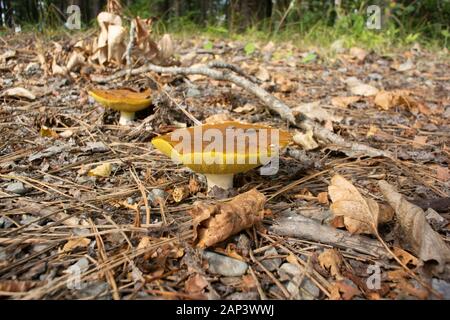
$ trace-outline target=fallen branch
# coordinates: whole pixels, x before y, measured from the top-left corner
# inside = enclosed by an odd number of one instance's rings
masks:
[[[127,69],[128,67],[130,72],[131,68],[132,62],[131,56],[132,50],[135,44],[136,38],[136,22],[133,20],[131,23],[129,38],[129,41],[126,50],[125,54],[124,54],[126,59],[126,63]]]
[[[348,142],[343,138],[311,120],[303,114],[296,117],[289,106],[284,103],[250,80],[229,71],[220,71],[212,68],[225,68],[240,74],[243,73],[239,68],[226,63],[218,62],[212,62],[208,65],[204,66],[180,67],[165,67],[149,64],[143,66],[132,70],[123,70],[107,77],[91,77],[92,81],[99,83],[106,83],[128,75],[136,75],[152,71],[152,72],[182,75],[203,75],[216,80],[223,81],[228,81],[233,83],[251,93],[261,100],[270,110],[276,113],[283,119],[288,121],[291,125],[296,126],[305,130],[312,130],[316,138],[326,143],[335,145],[339,147],[341,151],[352,157],[361,156],[377,157],[381,156],[393,159],[394,157],[390,152],[376,149],[366,145],[354,142]]]
[[[377,258],[390,258],[390,256],[383,246],[377,241],[364,236],[352,235],[349,232],[337,229],[326,225],[322,225],[314,220],[300,215],[290,216],[292,215],[284,215],[275,220],[275,224],[270,227],[270,231],[277,235],[288,236],[327,244],[344,249],[350,248],[355,251],[373,256]]]

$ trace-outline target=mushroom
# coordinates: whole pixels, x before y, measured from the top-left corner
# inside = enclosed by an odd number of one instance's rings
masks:
[[[174,162],[183,164],[196,172],[206,176],[209,191],[215,186],[225,189],[233,188],[233,174],[244,172],[268,163],[278,154],[278,150],[286,146],[292,140],[289,132],[261,125],[248,124],[232,121],[226,121],[220,123],[208,124],[175,130],[168,134],[152,138],[152,144],[163,153],[171,158]]]
[[[135,112],[142,110],[148,107],[152,103],[150,96],[151,90],[149,89],[142,92],[136,92],[129,89],[112,89],[108,90],[96,89],[90,89],[88,92],[90,96],[94,98],[96,101],[104,106],[115,110],[120,111],[120,116],[119,125],[128,125],[135,117]]]

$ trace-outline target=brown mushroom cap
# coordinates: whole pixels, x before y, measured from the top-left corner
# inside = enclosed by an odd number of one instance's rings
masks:
[[[150,105],[152,101],[150,95],[151,91],[149,88],[145,91],[141,92],[137,92],[127,89],[108,89],[110,90],[96,89],[95,88],[88,91],[89,95],[91,96],[98,102],[105,106],[118,111],[131,112],[136,112],[142,110],[146,108]]]
[[[165,135],[154,138],[151,143],[166,155],[190,168],[197,173],[210,174],[232,174],[246,171],[267,163],[276,150],[283,148],[291,141],[292,137],[289,132],[262,125],[248,124],[232,121],[227,121],[220,123],[210,124],[180,129]],[[210,146],[217,141],[210,136],[216,136],[222,140],[217,142],[224,147],[215,149]],[[190,139],[184,143],[184,137]],[[199,131],[201,135],[196,136]]]

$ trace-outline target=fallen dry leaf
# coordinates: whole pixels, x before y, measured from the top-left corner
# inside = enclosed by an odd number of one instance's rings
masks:
[[[270,74],[266,68],[260,66],[258,69],[258,70],[255,75],[255,77],[261,81],[266,82],[264,81],[269,81],[271,77]]]
[[[7,51],[0,55],[0,63],[4,64],[7,60],[16,56],[16,51],[14,50],[7,50]]]
[[[41,137],[47,137],[58,138],[59,136],[57,132],[52,129],[45,126],[42,126],[39,133]]]
[[[440,180],[441,181],[446,182],[450,180],[450,171],[448,167],[443,167],[438,165],[434,168],[436,168],[436,178]]]
[[[339,280],[343,279],[340,269],[341,269],[343,262],[343,260],[341,254],[335,249],[326,249],[318,256],[318,260],[322,268],[329,270],[332,276]]]
[[[95,45],[96,45],[95,52],[93,59],[98,61],[102,66],[106,62],[114,58],[116,62],[121,62],[126,46],[125,40],[126,32],[122,25],[122,20],[120,16],[109,12],[102,12],[96,17],[101,30]]]
[[[380,215],[380,208],[377,202],[371,199],[364,198],[354,186],[343,177],[339,175],[335,175],[331,180],[331,184],[328,188],[328,192],[333,203],[331,204],[330,209],[335,216],[344,216],[344,224],[349,232],[358,234],[363,233],[372,234],[376,234],[378,225],[379,223],[383,223],[389,221],[390,216],[386,214]]]
[[[74,51],[70,57],[66,65],[66,69],[69,71],[71,71],[75,68],[79,66],[83,66],[86,61],[85,57],[81,53]]]
[[[145,54],[150,60],[153,59],[159,55],[158,45],[152,40],[151,35],[151,31],[152,19],[142,19],[138,16],[134,21],[136,28],[136,42],[138,46]]]
[[[87,238],[77,238],[75,239],[71,239],[63,246],[62,251],[63,252],[69,252],[75,249],[80,247],[83,248],[87,247],[90,244],[91,240]]]
[[[251,104],[247,103],[244,106],[235,108],[233,111],[239,113],[248,113],[254,111],[256,108],[257,107]]]
[[[406,90],[399,90],[387,91],[381,90],[383,91],[378,92],[374,100],[375,105],[379,107],[384,110],[388,110],[394,107],[399,106],[407,107],[410,111],[415,113],[420,112],[427,115],[431,114],[431,110],[423,103],[418,101],[410,96],[410,92]]]
[[[428,139],[427,136],[415,136],[413,142],[413,147],[416,148],[420,148],[426,145],[427,139]]]
[[[405,239],[411,247],[413,253],[417,255],[424,263],[428,263],[433,271],[443,272],[446,264],[450,262],[450,250],[448,246],[443,240],[439,234],[433,230],[426,220],[424,212],[421,208],[409,202],[399,193],[395,189],[392,185],[383,180],[378,183],[381,191],[385,198],[394,209],[399,224]]]
[[[370,85],[362,83],[360,80],[355,77],[350,77],[345,80],[345,82],[350,90],[351,94],[359,96],[372,96],[376,95],[379,91],[378,89]]]
[[[52,62],[52,73],[53,75],[57,75],[66,76],[68,73],[68,69],[67,71],[66,67],[65,67],[58,65],[56,57],[53,57]]]
[[[393,253],[397,256],[402,263],[407,266],[407,265],[418,266],[419,264],[419,260],[408,252],[398,247],[393,247],[392,249]]]
[[[27,280],[23,281],[17,280],[1,280],[0,283],[0,291],[3,292],[26,292],[40,284],[44,284],[46,282],[40,281],[35,281]]]
[[[208,287],[208,282],[205,277],[197,273],[195,273],[188,278],[185,283],[185,288],[186,292],[191,293],[198,293],[202,292],[204,288]]]
[[[366,135],[366,137],[370,137],[375,136],[378,131],[379,131],[378,127],[374,125],[370,125],[369,129]]]
[[[233,121],[234,119],[227,113],[219,113],[208,117],[204,120],[204,123],[210,124],[219,123],[227,121]]]
[[[177,186],[173,189],[172,194],[172,196],[175,202],[178,203],[185,199],[189,196],[189,187],[185,185],[181,186]]]
[[[21,87],[14,87],[16,88],[11,88],[4,91],[3,92],[1,95],[1,97],[6,97],[25,98],[30,100],[34,100],[37,98],[36,97],[33,93],[26,89]]]
[[[163,36],[158,43],[159,53],[159,58],[164,62],[168,61],[169,58],[171,58],[175,51],[173,42],[171,36],[168,34],[164,34]]]
[[[319,147],[318,143],[314,140],[313,134],[313,130],[309,130],[305,133],[301,133],[301,132],[296,133],[293,137],[293,141],[297,144],[303,147],[303,149],[307,150],[311,150],[315,149]]]
[[[293,113],[296,114],[303,114],[312,119],[314,119],[320,121],[326,121],[328,120],[335,121],[339,122],[342,118],[334,115],[332,114],[328,111],[321,107],[321,102],[319,101],[315,101],[313,102],[300,104],[299,106],[292,108]]]
[[[199,248],[206,248],[224,240],[240,231],[250,227],[263,219],[264,213],[263,209],[266,201],[266,197],[255,189],[253,189],[245,193],[238,195],[229,202],[213,204],[209,204],[202,202],[195,203],[190,213],[193,218],[194,240]]]
[[[114,61],[120,64],[122,63],[126,49],[126,38],[127,32],[125,28],[119,25],[110,25],[108,28],[108,61]]]
[[[333,97],[331,100],[332,105],[336,107],[343,108],[347,108],[349,105],[358,101],[361,99],[359,96],[345,96],[343,97]]]
[[[349,53],[352,57],[353,58],[360,62],[363,62],[365,59],[367,55],[367,51],[366,51],[363,49],[356,47],[352,47],[349,52]]]
[[[89,176],[102,177],[109,177],[111,173],[112,169],[112,167],[110,163],[105,163],[98,166],[93,169],[89,170],[88,174]]]
[[[194,195],[198,193],[201,189],[201,185],[199,181],[197,180],[195,176],[191,176],[189,180],[189,192]]]
[[[354,285],[353,285],[346,283],[346,280],[340,280],[335,282],[331,285],[330,292],[331,293],[330,300],[349,300],[354,299],[352,298],[361,294],[361,291]]]
[[[328,192],[320,192],[317,196],[317,201],[322,204],[327,204],[329,203],[328,196]]]

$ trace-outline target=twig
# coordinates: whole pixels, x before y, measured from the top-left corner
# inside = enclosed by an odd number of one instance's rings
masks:
[[[281,291],[287,299],[290,297],[290,294],[284,286],[268,269],[264,267],[264,265],[255,258],[251,249],[249,252],[251,260],[257,264],[269,277]]]
[[[215,60],[208,63],[207,66],[211,68],[225,69],[229,69],[234,72],[243,77],[248,79],[253,82],[259,84],[261,83],[261,81],[255,77],[247,74],[246,72],[239,67],[235,65],[220,61]]]
[[[254,280],[257,288],[257,290],[262,301],[263,300],[267,300],[267,296],[265,294],[257,277],[251,266],[249,266],[249,269],[250,273]]]
[[[94,233],[96,233],[95,237],[96,237],[98,251],[99,257],[99,261],[102,262],[108,261],[108,258],[105,251],[103,240],[99,234],[98,235],[98,230],[95,225],[91,219],[89,219],[89,221],[92,227]],[[120,300],[120,296],[118,290],[117,285],[114,278],[114,274],[112,270],[108,269],[104,270],[105,276],[112,289],[112,293],[114,300]]]
[[[126,58],[126,65],[128,69],[129,67],[129,73],[128,77],[131,76],[131,72],[132,68],[131,67],[132,61],[131,56],[132,50],[134,46],[136,37],[136,24],[134,20],[131,23],[129,38],[130,38],[127,46],[126,51],[124,54]]]

